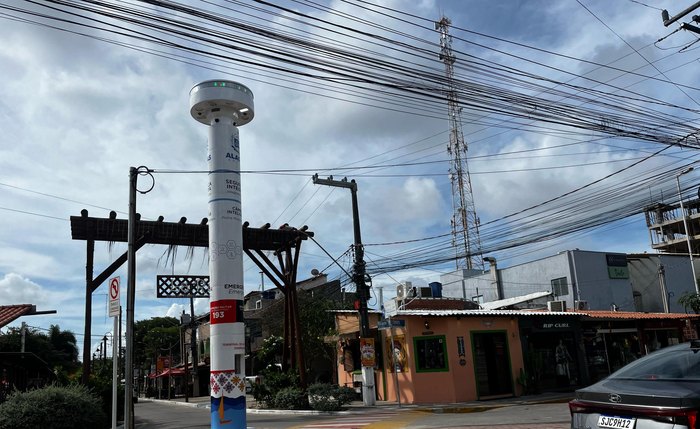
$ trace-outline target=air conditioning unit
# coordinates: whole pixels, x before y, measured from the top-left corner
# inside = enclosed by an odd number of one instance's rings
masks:
[[[397,286],[397,299],[402,300],[408,298],[410,293],[412,289],[412,283],[410,282],[406,282]]]
[[[406,285],[400,284],[397,286],[396,293],[396,298],[400,300],[402,300],[406,298],[407,292],[405,286]]]
[[[566,311],[566,301],[548,301],[547,303],[547,307],[549,311],[564,312]]]
[[[576,310],[587,310],[589,309],[588,304],[588,302],[584,300],[578,300],[580,301],[575,301],[575,306]]]

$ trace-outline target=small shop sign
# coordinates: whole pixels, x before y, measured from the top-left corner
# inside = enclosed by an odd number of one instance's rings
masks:
[[[376,363],[376,359],[374,339],[372,338],[361,338],[360,341],[361,363],[362,367],[374,367]]]

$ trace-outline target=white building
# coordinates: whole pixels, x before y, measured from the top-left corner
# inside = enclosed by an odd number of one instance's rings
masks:
[[[677,302],[684,292],[696,292],[688,255],[658,254],[629,254],[571,250],[538,260],[502,269],[497,268],[497,262],[492,258],[485,258],[490,264],[490,271],[461,270],[440,276],[443,296],[463,298],[482,303],[530,295],[540,292],[552,292],[549,296],[532,299],[518,304],[522,308],[529,307],[534,308],[546,306],[548,301],[564,302],[554,304],[557,310],[564,304],[568,308],[599,310],[615,309],[625,311],[666,312],[664,296],[668,297],[668,311],[681,313],[686,310]]]

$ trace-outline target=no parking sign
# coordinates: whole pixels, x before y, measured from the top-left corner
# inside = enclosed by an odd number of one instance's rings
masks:
[[[116,277],[109,280],[109,317],[115,317],[119,316],[120,310],[120,277]]]

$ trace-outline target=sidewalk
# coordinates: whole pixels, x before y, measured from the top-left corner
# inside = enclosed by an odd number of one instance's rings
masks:
[[[377,401],[375,406],[365,406],[362,401],[357,401],[345,406],[345,410],[337,412],[326,412],[311,410],[278,410],[257,408],[257,402],[251,395],[247,395],[247,413],[266,414],[360,414],[370,410],[384,409],[399,410],[405,410],[439,413],[467,413],[480,412],[502,407],[550,403],[565,403],[573,398],[574,392],[555,393],[557,392],[489,400],[441,404],[403,404],[399,406],[397,402]],[[201,408],[210,408],[210,396],[189,397],[189,402],[185,402],[184,397],[180,397],[172,399],[139,398],[139,402],[155,402],[178,406],[185,406]]]

